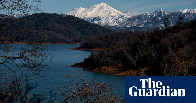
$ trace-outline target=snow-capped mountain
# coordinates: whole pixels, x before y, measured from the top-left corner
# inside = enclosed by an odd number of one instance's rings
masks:
[[[67,13],[67,14],[74,15],[80,17],[86,18],[87,17],[103,17],[108,16],[106,17],[111,16],[124,15],[124,14],[117,10],[104,3],[99,3],[101,4],[96,4],[94,5],[89,8],[85,8],[79,7],[81,8],[76,8]]]
[[[169,21],[170,25],[175,25],[177,22],[180,16],[184,18],[184,21],[196,20],[196,9],[190,9],[192,10],[184,9],[186,10],[181,10],[178,12],[173,12],[165,11],[161,9],[159,9],[152,13],[145,13],[135,16],[128,12],[127,13],[123,13],[115,9],[104,3],[100,3],[102,4],[96,4],[92,6],[89,8],[85,8],[79,7],[81,8],[76,8],[65,14],[70,15],[74,15],[77,17],[81,18],[90,22],[98,24],[104,26],[110,27],[115,29],[126,30],[153,30],[155,27],[164,28],[164,20],[165,18],[169,18]]]
[[[178,11],[180,12],[173,12],[165,11],[161,9],[156,10],[155,12],[151,13],[146,13],[135,16],[130,17],[126,22],[123,23],[127,23],[126,27],[122,27],[127,29],[130,30],[143,30],[147,31],[148,30],[152,30],[157,27],[161,29],[164,28],[164,22],[165,18],[168,18],[169,20],[170,25],[174,25],[178,22],[179,18],[179,17],[183,17],[184,22],[186,22],[192,20],[196,20],[196,12],[193,11],[196,9],[186,10],[186,12],[183,10]],[[127,28],[128,27],[130,28]],[[138,29],[135,29],[136,28]]]
[[[98,24],[103,26],[110,27],[115,29],[124,30],[152,30],[157,27],[162,28],[164,28],[164,19],[166,18],[170,19],[169,20],[170,25],[175,25],[179,19],[180,16],[183,17],[184,21],[196,20],[196,9],[194,9],[188,10],[188,9],[177,11],[179,12],[174,12],[164,11],[163,9],[159,9],[152,13],[146,13],[140,14],[136,16],[133,16],[134,13],[130,14],[132,13],[126,12],[128,13],[123,13],[115,9],[104,3],[99,3],[101,4],[96,4],[92,6],[89,8],[85,8],[79,7],[81,8],[76,8],[65,14],[70,15],[74,15],[87,21]]]
[[[188,10],[190,9],[186,9],[184,10],[180,10],[181,13],[196,13],[196,9],[192,9]]]
[[[113,21],[120,21],[121,17],[126,15],[121,12],[111,7],[105,3],[101,2],[103,3],[97,4],[96,4],[92,6],[89,8],[85,8],[79,7],[81,8],[75,8],[69,12],[65,14],[70,15],[75,15],[75,16],[91,22],[96,23],[103,26],[114,26],[118,25],[118,23]],[[117,20],[118,19],[120,20]]]

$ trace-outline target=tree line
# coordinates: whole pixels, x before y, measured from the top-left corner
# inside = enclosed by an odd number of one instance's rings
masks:
[[[45,43],[80,43],[84,41],[93,37],[95,37],[104,33],[108,33],[113,31],[112,30],[98,25],[96,24],[90,23],[86,21],[71,15],[65,15],[53,13],[54,14],[44,13],[36,13],[34,14],[23,18],[17,19],[9,18],[3,19],[2,17],[0,21],[2,25],[3,24],[6,24],[5,28],[9,28],[9,34],[10,37],[12,41],[21,42],[34,42],[39,41]],[[8,31],[6,30],[2,30],[1,33],[4,34],[8,33]],[[6,20],[8,19],[13,19],[11,20]]]
[[[81,44],[80,48],[105,48],[101,52],[97,53],[98,52],[92,52],[90,56],[85,59],[84,63],[88,64],[92,64],[95,68],[103,66],[113,66],[117,65],[121,63],[124,65],[120,68],[123,72],[131,69],[136,70],[143,68],[149,68],[145,72],[146,75],[185,75],[183,74],[190,75],[195,75],[196,61],[196,57],[195,53],[196,47],[196,25],[195,27],[196,21],[193,20],[189,22],[180,22],[174,26],[168,26],[163,30],[156,29],[152,31],[142,32],[138,32],[126,31],[122,32],[108,33],[86,41]],[[177,70],[182,72],[177,73],[176,74]],[[168,25],[166,21],[165,24]]]

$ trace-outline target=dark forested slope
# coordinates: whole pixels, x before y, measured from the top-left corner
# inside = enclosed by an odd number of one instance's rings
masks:
[[[112,33],[101,35],[95,38],[86,41],[81,44],[81,48],[106,48],[98,53],[94,52],[87,58],[85,60],[81,67],[85,67],[90,69],[94,71],[98,68],[107,67],[112,67],[119,71],[130,71],[125,75],[141,75],[141,70],[143,75],[196,75],[196,29],[196,20],[184,23],[182,22],[177,25],[172,27],[168,27],[163,30],[156,29],[150,32],[131,32],[129,31]]]
[[[111,32],[112,30],[100,26],[96,24],[93,24],[79,18],[73,16],[67,15],[52,14],[44,13],[37,13],[32,15],[16,20],[17,19],[11,20],[4,20],[0,21],[5,23],[3,24],[6,24],[6,28],[10,28],[8,30],[6,29],[0,32],[6,34],[7,34],[15,41],[30,42],[28,41],[35,42],[38,40],[42,42],[53,43],[79,43],[88,39],[102,34],[105,33]]]

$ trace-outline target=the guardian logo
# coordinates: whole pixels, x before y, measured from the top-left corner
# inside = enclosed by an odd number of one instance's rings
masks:
[[[170,86],[163,86],[163,83],[160,81],[152,81],[151,78],[147,78],[149,79],[140,79],[140,80],[142,87],[143,88],[139,88],[135,86],[130,87],[129,90],[129,95],[132,96],[169,96],[167,97],[172,96],[181,96],[179,97],[185,96],[185,89],[171,89]]]

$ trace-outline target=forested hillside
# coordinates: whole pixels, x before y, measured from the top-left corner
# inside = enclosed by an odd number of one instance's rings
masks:
[[[87,58],[86,58],[84,62],[80,64],[76,64],[75,66],[86,68],[93,71],[101,71],[99,68],[105,69],[109,69],[109,71],[118,72],[120,71],[126,75],[196,75],[196,44],[196,20],[188,22],[184,23],[185,22],[179,22],[177,26],[169,27],[163,30],[159,30],[157,27],[154,31],[148,32],[133,32],[129,31],[110,33],[102,35],[92,39],[86,41],[81,44],[81,48],[103,48],[102,52],[96,53],[98,52],[94,52]],[[107,70],[102,70],[103,72]]]
[[[79,43],[86,40],[91,38],[102,34],[105,33],[111,32],[112,30],[100,26],[96,24],[93,24],[79,18],[73,16],[67,15],[52,14],[44,13],[38,13],[19,19],[1,19],[1,24],[6,24],[5,28],[9,28],[9,30],[5,29],[6,30],[2,29],[1,32],[2,34],[10,36],[12,41],[23,42],[34,42],[39,41],[47,43]]]

